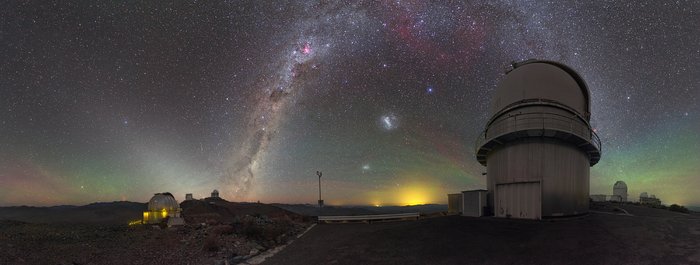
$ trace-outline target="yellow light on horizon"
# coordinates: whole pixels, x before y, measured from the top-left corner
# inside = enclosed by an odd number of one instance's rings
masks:
[[[444,191],[442,187],[433,183],[421,180],[429,177],[418,176],[416,177],[410,177],[411,180],[396,185],[392,185],[383,189],[378,189],[370,191],[364,194],[360,194],[352,200],[376,207],[382,207],[390,205],[399,206],[407,206],[422,205],[432,203],[438,203],[442,201]]]
[[[427,185],[422,185],[419,183],[414,184],[405,187],[400,190],[399,200],[402,205],[406,205],[410,206],[426,204],[426,203],[430,202],[430,198],[432,193],[434,193],[434,189]]]

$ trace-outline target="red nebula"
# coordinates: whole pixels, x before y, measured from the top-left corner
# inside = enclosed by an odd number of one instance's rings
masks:
[[[301,51],[304,54],[308,54],[312,51],[310,43],[306,42],[303,47]]]

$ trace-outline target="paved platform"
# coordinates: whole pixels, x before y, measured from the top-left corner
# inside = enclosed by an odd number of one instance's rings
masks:
[[[423,219],[418,221],[368,224],[323,224],[317,226],[276,255],[268,259],[264,264],[700,264],[700,216],[681,214],[664,210],[630,206],[623,207],[634,216],[596,213],[568,220],[538,221],[452,216]]]

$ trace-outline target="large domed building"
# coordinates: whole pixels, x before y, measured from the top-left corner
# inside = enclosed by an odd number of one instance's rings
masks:
[[[148,211],[143,212],[143,224],[157,224],[167,220],[168,226],[184,224],[184,220],[180,217],[181,209],[178,203],[172,194],[168,192],[156,193],[150,200],[148,204]]]
[[[590,124],[591,107],[590,92],[582,77],[570,67],[557,62],[542,60],[530,60],[514,64],[496,88],[489,112],[490,118],[476,143],[476,159],[487,169],[488,205],[496,217],[537,219],[586,214],[589,209],[590,167],[598,163],[601,157],[601,142]]]

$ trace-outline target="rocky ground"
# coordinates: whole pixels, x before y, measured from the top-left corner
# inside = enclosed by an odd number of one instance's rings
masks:
[[[184,226],[164,229],[157,226],[141,225],[132,226],[122,225],[70,224],[36,224],[14,221],[0,221],[0,264],[228,264],[237,264],[277,246],[285,244],[307,228],[311,223],[284,216],[272,218],[262,215],[255,216],[245,215],[226,223],[210,220],[205,223],[191,224]]]

